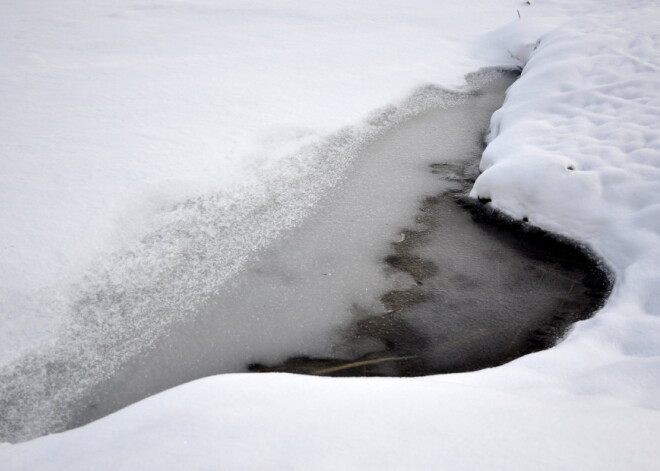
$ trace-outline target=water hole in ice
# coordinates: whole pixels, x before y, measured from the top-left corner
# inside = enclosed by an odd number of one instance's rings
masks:
[[[553,247],[546,241],[530,250],[520,248],[540,233],[509,222],[484,206],[459,197],[475,176],[491,114],[502,105],[506,88],[517,78],[515,72],[489,69],[467,76],[467,86],[457,91],[430,85],[419,89],[403,102],[374,112],[362,125],[343,130],[292,157],[283,178],[270,180],[261,193],[234,201],[215,194],[179,205],[169,213],[170,224],[145,238],[140,246],[121,255],[79,287],[70,308],[70,323],[54,344],[25,356],[0,371],[0,441],[18,441],[82,425],[160,391],[203,376],[254,369],[342,375],[411,375],[472,369],[498,364],[524,353],[550,345],[572,321],[588,316],[607,293],[607,276],[581,248],[561,252],[548,262],[541,254]],[[593,273],[605,289],[594,289]],[[507,227],[497,236],[491,226]]]
[[[367,344],[370,348],[353,349],[353,356],[313,358],[308,356],[293,357],[278,365],[252,364],[250,370],[257,372],[283,372],[330,376],[414,376],[471,371],[500,365],[524,355],[551,347],[559,341],[573,323],[589,318],[602,304],[612,288],[612,274],[588,249],[568,239],[540,230],[523,221],[514,220],[483,203],[466,196],[473,182],[468,165],[432,164],[433,172],[456,184],[454,188],[426,198],[419,209],[416,228],[403,231],[401,240],[392,244],[392,253],[383,260],[393,273],[405,272],[414,282],[404,289],[395,289],[380,297],[383,307],[375,312],[357,307],[355,319],[345,331],[346,348]]]

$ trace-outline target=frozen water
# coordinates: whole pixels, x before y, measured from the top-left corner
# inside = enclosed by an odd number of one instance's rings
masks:
[[[86,404],[77,404],[73,425],[80,425],[153,393],[199,377],[225,372],[244,371],[247,365],[256,362],[278,362],[292,355],[347,355],[340,330],[354,319],[357,310],[382,309],[380,299],[385,291],[410,282],[408,277],[388,276],[383,261],[404,227],[414,221],[416,207],[423,198],[452,184],[440,181],[428,171],[428,165],[438,161],[459,163],[473,160],[480,155],[484,135],[491,114],[501,104],[504,91],[516,75],[492,70],[469,76],[469,89],[462,92],[449,91],[435,87],[423,87],[402,105],[378,111],[367,124],[382,129],[376,138],[357,153],[340,182],[326,193],[313,212],[301,226],[283,236],[258,255],[259,259],[251,264],[201,307],[196,320],[184,322],[168,333],[167,338],[145,354],[141,355],[85,398]]]
[[[498,107],[513,76],[492,70],[469,76],[466,90],[450,91],[432,86],[423,87],[404,102],[375,112],[361,127],[345,130],[297,155],[301,177],[271,186],[268,192],[247,201],[226,201],[216,194],[176,206],[167,216],[172,222],[144,239],[137,248],[118,257],[107,270],[94,274],[81,291],[69,326],[52,348],[29,354],[1,371],[0,394],[4,412],[0,424],[5,439],[23,439],[84,423],[161,390],[192,379],[220,372],[243,371],[248,363],[281,360],[295,354],[318,355],[336,353],[336,329],[349,323],[356,307],[375,308],[384,292],[410,280],[387,276],[382,261],[403,228],[413,223],[419,201],[447,186],[427,170],[435,162],[464,162],[479,156],[491,113]]]

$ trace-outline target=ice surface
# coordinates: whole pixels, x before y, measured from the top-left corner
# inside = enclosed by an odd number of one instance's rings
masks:
[[[364,125],[328,138],[325,143],[302,151],[299,160],[315,163],[285,189],[270,194],[272,200],[242,211],[224,210],[218,195],[191,201],[172,212],[173,224],[146,237],[140,246],[116,259],[108,271],[118,278],[102,272],[80,296],[67,331],[53,347],[24,358],[3,371],[0,392],[5,412],[1,422],[4,438],[22,439],[83,423],[166,388],[210,374],[243,371],[250,362],[276,362],[294,354],[323,355],[333,354],[333,330],[348,324],[355,309],[377,308],[381,295],[397,285],[397,276],[389,280],[382,261],[403,228],[413,223],[419,200],[448,186],[428,171],[430,164],[440,162],[460,164],[478,157],[491,113],[501,104],[503,93],[512,78],[495,70],[469,76],[471,88],[459,93],[430,86],[422,88],[401,104],[375,112]],[[311,204],[315,208],[300,226],[285,232],[267,246],[258,240],[269,227],[282,232],[274,220],[291,227]],[[247,263],[231,278],[245,258],[245,237],[254,240],[249,246],[259,259]]]

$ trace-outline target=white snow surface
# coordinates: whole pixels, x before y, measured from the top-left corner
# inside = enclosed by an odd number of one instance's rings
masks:
[[[473,373],[412,379],[328,379],[279,374],[215,376],[177,387],[79,429],[0,449],[1,469],[599,469],[656,469],[660,460],[660,294],[660,9],[654,1],[584,1],[486,2],[250,2],[97,2],[11,2],[1,20],[2,140],[2,335],[5,359],[47,337],[59,321],[40,308],[40,299],[63,299],[92,261],[130,244],[159,222],[153,214],[183,199],[214,191],[243,196],[265,182],[289,178],[288,154],[340,127],[358,122],[368,111],[393,101],[422,82],[458,85],[462,74],[483,65],[525,65],[522,77],[510,88],[504,106],[492,117],[490,141],[473,192],[510,214],[589,244],[611,267],[617,277],[614,293],[595,318],[578,324],[559,346],[493,369]]]

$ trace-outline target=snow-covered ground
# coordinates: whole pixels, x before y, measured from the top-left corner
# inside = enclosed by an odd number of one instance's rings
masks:
[[[656,469],[660,459],[657,437],[660,431],[660,215],[660,8],[652,1],[549,1],[375,2],[83,1],[32,2],[9,2],[0,21],[2,153],[1,172],[1,360],[5,364],[51,340],[67,321],[67,302],[85,287],[85,275],[98,264],[108,267],[109,277],[171,269],[158,252],[142,251],[135,270],[113,274],[110,254],[131,250],[143,236],[183,213],[177,203],[212,193],[223,194],[229,208],[257,207],[274,194],[286,199],[288,184],[314,167],[314,154],[306,160],[290,156],[343,126],[357,124],[369,111],[396,101],[422,83],[457,86],[465,73],[486,65],[525,65],[523,73],[492,122],[492,131],[474,192],[510,214],[587,243],[610,264],[617,278],[613,295],[597,317],[579,324],[561,345],[494,369],[468,374],[411,379],[331,379],[276,375],[224,375],[196,381],[155,396],[83,428],[0,449],[0,468],[12,469],[488,469]],[[228,267],[238,270],[253,247],[263,246],[305,215],[303,207],[298,214],[274,219],[230,245]]]

